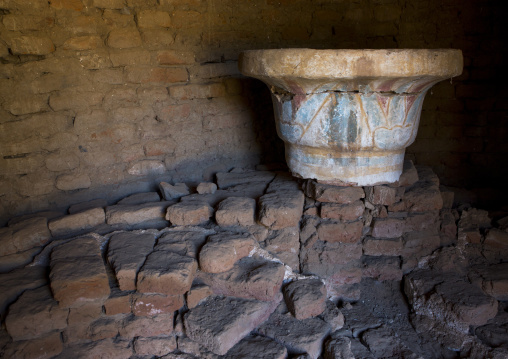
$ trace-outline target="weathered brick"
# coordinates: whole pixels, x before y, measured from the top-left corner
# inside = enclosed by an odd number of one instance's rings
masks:
[[[136,295],[133,302],[132,307],[132,311],[134,315],[139,316],[147,316],[152,317],[163,313],[170,314],[181,308],[184,304],[183,295],[167,295],[156,293],[158,294],[150,294]]]
[[[324,311],[326,306],[325,302],[326,298],[326,289],[322,281],[318,279],[303,279],[291,282],[285,286],[283,292],[285,301],[290,311],[296,319],[302,320],[320,315]]]
[[[125,294],[123,295],[118,295],[110,296],[104,303],[104,309],[106,315],[112,315],[129,313],[131,312],[132,298],[132,294]]]
[[[103,208],[93,208],[78,213],[72,214],[59,218],[51,220],[48,226],[53,236],[57,237],[58,236],[73,234],[78,234],[84,232],[89,231],[98,226],[105,223],[105,214]]]
[[[182,65],[193,64],[195,61],[194,53],[186,51],[166,50],[162,50],[157,52],[157,63],[160,65]]]
[[[168,295],[176,295],[183,294],[190,289],[197,269],[197,263],[195,259],[187,256],[183,256],[173,252],[163,251],[155,251],[148,256],[138,275],[136,287],[139,292],[144,293],[160,293]]]
[[[142,30],[141,35],[143,42],[146,47],[151,50],[159,50],[169,48],[174,42],[174,36],[173,32],[168,29],[164,28],[150,28]]]
[[[394,239],[383,239],[367,238],[364,240],[363,247],[364,254],[370,256],[398,256],[402,254],[403,244],[401,237]]]
[[[183,86],[173,86],[169,89],[171,97],[175,99],[181,100],[198,99],[202,99],[220,97],[224,97],[226,93],[224,85],[221,83],[212,83],[203,85],[199,84],[195,84]]]
[[[233,268],[234,264],[240,259],[249,255],[250,252],[257,246],[257,242],[253,236],[244,234],[230,233],[224,232],[219,234],[211,236],[209,238],[205,244],[201,249],[199,255],[199,264],[202,271],[209,273],[219,273],[227,271]]]
[[[135,28],[125,28],[123,29],[115,29],[110,32],[107,39],[107,46],[117,49],[130,48],[138,47],[142,45],[141,37],[138,30]]]
[[[126,76],[128,81],[134,83],[162,83],[164,84],[169,83],[188,82],[188,75],[187,70],[183,68],[143,67],[128,67],[126,70]]]
[[[153,337],[163,335],[170,335],[173,331],[174,313],[163,313],[152,317],[148,316],[132,316],[125,319],[120,328],[119,331],[120,336],[125,338],[146,337]],[[130,358],[129,354],[126,358]],[[114,358],[114,355],[110,356]]]
[[[347,204],[354,202],[360,199],[366,197],[363,188],[359,187],[342,187],[323,184],[319,183],[315,181],[307,181],[305,189],[305,192],[307,196],[321,202],[329,202]]]
[[[369,202],[375,205],[390,205],[395,203],[396,199],[397,189],[392,187],[384,186],[375,186],[371,187],[365,187],[366,198]]]
[[[51,94],[49,101],[50,107],[55,111],[74,110],[72,111],[81,110],[88,110],[91,106],[98,105],[102,102],[104,95],[99,92],[82,91],[73,89],[63,89],[54,94]]]
[[[22,115],[31,114],[48,110],[48,94],[40,94],[38,95],[26,95],[22,97],[18,97],[14,98],[5,105],[5,109],[14,115]],[[8,123],[4,126],[11,126]],[[25,129],[26,132],[26,126]]]
[[[152,234],[138,234],[126,232],[124,233],[116,234],[111,237],[108,247],[108,260],[115,272],[119,287],[121,291],[134,290],[136,287],[136,279],[138,272],[145,261],[147,256],[153,249],[155,238]]]
[[[80,174],[76,175],[62,175],[58,177],[56,183],[56,187],[61,190],[66,191],[88,188],[91,186],[91,182],[90,177],[86,174]]]
[[[37,289],[28,290],[23,293],[14,304],[9,307],[9,312],[6,318],[5,323],[10,336],[16,341],[23,340],[28,340],[43,336],[51,331],[64,329],[67,325],[68,309],[63,309],[58,307],[58,303],[53,298],[51,292],[48,286],[44,286]]]
[[[49,3],[51,7],[57,10],[70,10],[79,11],[83,10],[83,4],[81,0],[49,0]]]
[[[17,341],[9,343],[4,349],[3,354],[5,357],[12,358],[32,358],[49,359],[59,355],[63,351],[63,346],[60,333],[55,332],[44,336],[30,340],[22,341]]]
[[[22,36],[11,39],[11,52],[15,55],[46,55],[51,53],[55,51],[55,47],[52,41],[47,37],[25,36]]]
[[[135,49],[130,49],[114,51],[111,51],[110,56],[113,66],[117,67],[121,66],[136,65],[146,65],[150,64],[150,52],[146,50],[137,48]]]
[[[93,6],[98,7],[96,8],[113,9],[122,9],[125,5],[125,0],[93,0]]]
[[[363,214],[365,208],[362,201],[355,201],[354,203],[348,204],[322,203],[320,210],[320,214],[322,218],[326,218],[339,220],[346,221],[353,221],[359,219]]]
[[[354,221],[356,222],[344,223],[332,223],[324,222],[319,225],[317,229],[318,236],[321,241],[331,242],[350,243],[357,243],[361,240],[363,228],[363,221]]]
[[[71,153],[57,153],[59,154],[54,154],[47,157],[45,161],[46,169],[47,167],[50,171],[57,172],[71,170],[79,166],[79,158],[75,154]]]
[[[105,266],[101,254],[99,243],[94,237],[82,237],[53,248],[50,265],[50,283],[54,298],[58,301],[61,307],[69,307],[78,306],[88,302],[101,301],[105,300],[110,294],[110,289]]]
[[[189,201],[185,202],[181,202],[168,207],[166,217],[173,225],[197,225],[205,223],[209,220],[213,213],[213,209],[206,202],[202,201]]]
[[[13,31],[36,30],[41,30],[49,26],[53,25],[54,19],[50,17],[27,15],[21,15],[10,14],[4,15],[2,21],[7,30]]]
[[[5,228],[0,228],[0,256],[4,256],[15,253],[25,251],[32,248],[43,245],[49,242],[51,238],[47,224],[47,219],[43,217],[36,217],[24,220]]]
[[[218,224],[222,226],[231,226],[236,225],[247,226],[255,224],[255,215],[256,203],[254,199],[241,197],[231,197],[220,202],[215,214],[215,218]]]
[[[137,23],[139,28],[146,28],[163,27],[167,28],[171,26],[171,19],[168,13],[163,11],[147,10],[141,10],[137,15]]]
[[[130,175],[141,176],[160,174],[164,173],[166,171],[166,167],[162,161],[154,160],[144,160],[135,163],[130,166],[127,171]]]
[[[135,353],[141,356],[154,356],[161,357],[175,350],[177,346],[176,336],[162,336],[160,337],[152,337],[148,338],[138,337],[134,339],[133,345]]]
[[[103,45],[102,39],[98,36],[80,36],[78,37],[69,38],[69,39],[65,41],[63,47],[68,50],[90,50],[94,49]]]
[[[380,281],[392,280],[399,281],[402,279],[403,274],[401,268],[400,261],[400,257],[384,256],[365,256],[362,260],[364,268],[363,269],[363,276],[374,279]]]
[[[294,191],[287,190],[289,191],[283,191],[265,194],[259,198],[259,205],[258,218],[260,223],[272,229],[279,229],[297,226],[301,218],[303,211],[303,206],[305,197],[302,191]]]
[[[381,219],[377,218],[373,222],[372,227],[372,231],[371,235],[375,238],[396,238],[402,236],[406,231],[407,226],[405,220],[397,218],[385,218]]]
[[[213,294],[213,292],[211,288],[207,285],[198,285],[191,287],[191,289],[187,292],[186,297],[186,303],[188,308],[191,309],[195,307],[203,300],[207,298],[211,295]]]

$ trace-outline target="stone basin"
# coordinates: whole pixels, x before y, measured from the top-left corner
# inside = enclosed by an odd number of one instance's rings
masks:
[[[402,172],[405,148],[415,141],[424,97],[431,87],[438,82],[461,74],[463,66],[462,51],[453,49],[332,50],[296,49],[246,50],[240,56],[239,66],[242,74],[259,79],[269,86],[273,101],[278,134],[285,143],[287,164],[295,176],[316,179],[321,182],[339,185],[366,186],[397,182]]]

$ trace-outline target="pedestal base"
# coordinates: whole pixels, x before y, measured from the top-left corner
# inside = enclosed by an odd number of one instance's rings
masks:
[[[365,151],[351,152],[335,151],[328,149],[321,149],[312,147],[300,146],[286,143],[286,160],[290,169],[294,175],[304,178],[313,178],[321,182],[336,185],[365,186],[369,186],[388,183],[393,183],[398,181],[403,169],[404,155],[404,149],[396,151]]]

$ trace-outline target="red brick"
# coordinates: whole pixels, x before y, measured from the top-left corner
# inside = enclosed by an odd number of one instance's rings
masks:
[[[375,205],[390,205],[396,202],[397,189],[392,187],[384,186],[375,186],[371,187],[365,187],[366,199],[371,203]]]
[[[322,223],[318,226],[317,231],[320,240],[328,242],[353,243],[357,243],[361,240],[363,228],[363,221],[354,221],[356,222],[344,223]]]
[[[406,230],[406,223],[404,219],[394,218],[386,218],[382,219],[376,218],[373,222],[371,235],[376,238],[396,238],[401,236]]]

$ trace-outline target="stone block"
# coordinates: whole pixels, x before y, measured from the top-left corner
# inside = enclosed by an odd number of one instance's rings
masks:
[[[405,160],[403,166],[403,171],[398,181],[393,185],[403,187],[409,187],[416,183],[419,179],[418,172],[415,167],[412,161],[410,160]]]
[[[169,68],[161,67],[128,67],[126,70],[126,76],[128,81],[134,83],[139,83],[143,84],[148,83],[153,83],[164,84],[169,83],[188,82],[188,74],[186,69],[173,67]]]
[[[260,359],[264,359],[268,358],[275,359],[282,359],[287,358],[287,349],[282,345],[268,338],[261,336],[247,336],[230,349],[225,356],[225,359],[243,358]]]
[[[344,221],[354,221],[360,218],[364,214],[365,207],[362,201],[356,201],[350,204],[323,203],[321,204],[320,213],[321,218],[326,218],[339,220]]]
[[[137,277],[137,290],[142,293],[160,293],[168,295],[176,295],[183,294],[190,289],[197,269],[197,263],[195,259],[187,256],[182,256],[174,252],[162,251],[154,251],[147,258]]]
[[[349,204],[359,200],[360,199],[366,197],[363,188],[359,187],[344,187],[322,184],[315,181],[307,181],[305,189],[305,194],[309,197],[314,199],[320,202],[328,202],[345,204]]]
[[[508,300],[508,263],[499,263],[497,264],[491,264],[487,266],[478,266],[472,269],[468,275],[472,283],[478,285],[484,292],[500,301],[504,301]]]
[[[236,344],[267,319],[276,308],[280,300],[272,302],[268,302],[229,297],[213,297],[204,303],[190,310],[184,315],[184,320],[187,336],[191,339],[201,344],[209,350],[218,355],[224,355]]]
[[[336,273],[339,269],[343,270],[344,265],[350,265],[351,263],[355,263],[362,257],[362,247],[361,243],[357,243],[323,242],[318,240],[311,245],[303,248],[300,255],[300,260],[303,274],[304,273],[314,274],[323,277],[327,277]]]
[[[274,172],[266,171],[236,171],[234,170],[230,172],[218,172],[216,175],[217,180],[217,184],[220,189],[226,189],[230,187],[245,184],[262,183],[267,185],[274,179],[276,175]]]
[[[80,110],[87,111],[92,106],[101,104],[104,96],[101,92],[84,91],[79,89],[65,88],[51,94],[49,98],[49,105],[53,111],[64,111],[69,110],[76,111]]]
[[[322,281],[318,279],[302,279],[293,281],[285,286],[283,292],[286,305],[295,318],[300,320],[310,318],[322,314],[325,309],[326,293],[326,289]]]
[[[203,273],[199,273],[199,279],[210,287],[214,294],[228,296],[266,301],[274,300],[279,293],[285,276],[285,268],[281,263],[248,257],[240,259],[229,271],[213,274]]]
[[[276,341],[285,345],[290,354],[302,354],[307,353],[312,359],[316,359],[321,355],[324,340],[328,335],[331,329],[329,325],[320,319],[316,318],[310,318],[303,320],[298,320],[288,314],[284,315],[273,313],[269,319],[258,328],[259,333]]]
[[[159,183],[159,188],[161,192],[164,199],[166,200],[177,199],[190,194],[190,190],[188,186],[184,183],[175,183],[175,185],[171,185],[171,184],[164,182]]]
[[[49,359],[57,356],[63,351],[63,346],[60,334],[61,333],[55,332],[42,337],[39,337],[31,340],[12,342],[5,347],[2,354],[7,358],[26,358]]]
[[[177,341],[175,336],[162,336],[158,337],[153,337],[147,338],[139,337],[135,338],[133,343],[134,351],[137,355],[146,356],[152,356],[161,357],[177,349]]]
[[[67,326],[67,318],[69,310],[60,308],[54,299],[48,286],[44,286],[37,289],[27,290],[9,307],[9,311],[5,320],[5,324],[8,332],[14,341],[29,340],[44,336],[53,331],[59,331],[63,329]]]
[[[0,273],[4,273],[9,272],[14,269],[23,267],[27,264],[31,263],[35,256],[42,251],[43,247],[36,247],[25,251],[0,257]]]
[[[215,183],[211,182],[202,182],[197,186],[196,190],[198,193],[199,194],[211,194],[215,193],[217,189],[217,185]]]
[[[51,235],[48,228],[46,217],[36,217],[24,220],[10,226],[6,227],[0,229],[0,257],[26,251],[35,247],[43,246],[51,240]]]
[[[95,341],[97,341],[109,338],[113,338],[117,336],[119,331],[119,327],[121,323],[116,317],[103,317],[101,316],[89,324],[89,326],[87,327],[84,339]]]
[[[209,220],[213,213],[213,209],[206,202],[200,201],[185,201],[187,202],[182,202],[172,205],[167,208],[166,219],[174,225],[198,225],[206,223]]]
[[[240,259],[249,255],[249,253],[258,245],[256,240],[251,234],[231,233],[224,232],[209,237],[206,243],[201,249],[199,253],[199,266],[202,271],[208,273],[219,273],[227,271],[233,268],[234,264]]]
[[[139,205],[120,205],[110,206],[106,208],[106,220],[107,224],[115,226],[124,226],[128,227],[135,226],[140,226],[144,225],[148,226],[152,223],[165,226],[168,224],[164,219],[166,208],[174,202],[152,202]]]
[[[50,269],[49,275],[51,288],[54,298],[58,301],[60,306],[65,308],[68,307],[78,306],[88,302],[103,301],[109,296],[110,292],[109,282],[107,277],[106,270],[98,241],[93,236],[85,236],[54,247],[51,254]]]
[[[174,295],[152,294],[145,294],[141,295],[136,295],[133,300],[132,311],[135,316],[146,316],[153,317],[164,313],[169,314],[173,313],[184,306],[183,295]]]
[[[123,9],[125,5],[125,1],[123,0],[93,0],[93,6],[98,8],[105,9]]]
[[[260,197],[259,202],[258,220],[262,224],[272,229],[279,229],[298,226],[303,212],[303,208],[305,197],[302,191],[282,191],[280,192],[266,194]]]
[[[45,163],[47,169],[54,172],[59,172],[64,171],[71,170],[79,166],[79,158],[74,153],[70,153],[60,154],[56,154],[50,155],[46,158]]]
[[[249,226],[255,224],[256,201],[252,198],[238,197],[230,197],[220,202],[215,213],[215,219],[220,226]]]
[[[139,47],[142,45],[141,37],[138,30],[135,28],[123,28],[119,29],[115,29],[110,32],[107,39],[107,45],[112,48],[119,49]]]
[[[92,230],[98,226],[105,223],[105,213],[103,208],[92,208],[84,211],[51,220],[48,225],[49,229],[54,237],[80,234]]]
[[[224,84],[220,83],[214,83],[210,84],[193,84],[182,86],[173,86],[169,88],[170,93],[170,97],[176,100],[206,99],[210,98],[225,97],[226,93]]]
[[[318,237],[322,241],[329,242],[352,243],[357,243],[361,241],[363,228],[363,221],[356,221],[354,222],[344,223],[322,222],[317,228]]]
[[[145,262],[147,255],[152,252],[155,241],[155,235],[148,233],[140,233],[124,232],[112,236],[108,245],[108,260],[115,272],[116,277],[120,290],[125,291],[136,289],[136,281],[137,275],[140,269]]]
[[[91,187],[91,181],[90,177],[86,174],[81,174],[77,175],[62,175],[57,177],[56,184],[56,188],[57,188],[63,191],[70,191],[80,189],[85,189]]]
[[[380,239],[367,237],[364,241],[363,246],[363,250],[365,255],[372,256],[400,256],[403,252],[403,242],[401,237],[388,239],[386,238]]]
[[[213,292],[210,286],[201,284],[200,285],[196,285],[191,287],[191,289],[187,292],[186,297],[186,303],[188,308],[191,309],[195,307],[201,303],[204,300],[213,294]]]
[[[400,237],[407,231],[406,228],[407,225],[405,219],[395,218],[385,218],[381,219],[377,218],[373,220],[371,233],[372,237],[377,238],[396,238]]]
[[[81,11],[83,8],[83,4],[81,0],[50,0],[49,3],[51,7],[57,10],[68,10]]]
[[[298,255],[300,247],[299,235],[299,231],[298,227],[289,227],[283,229],[274,231],[270,231],[267,236],[264,243],[264,249],[272,253],[277,254],[286,253],[290,253]]]
[[[46,37],[30,36],[20,36],[12,39],[10,49],[13,55],[47,55],[55,51],[55,47],[53,43],[50,38]]]

